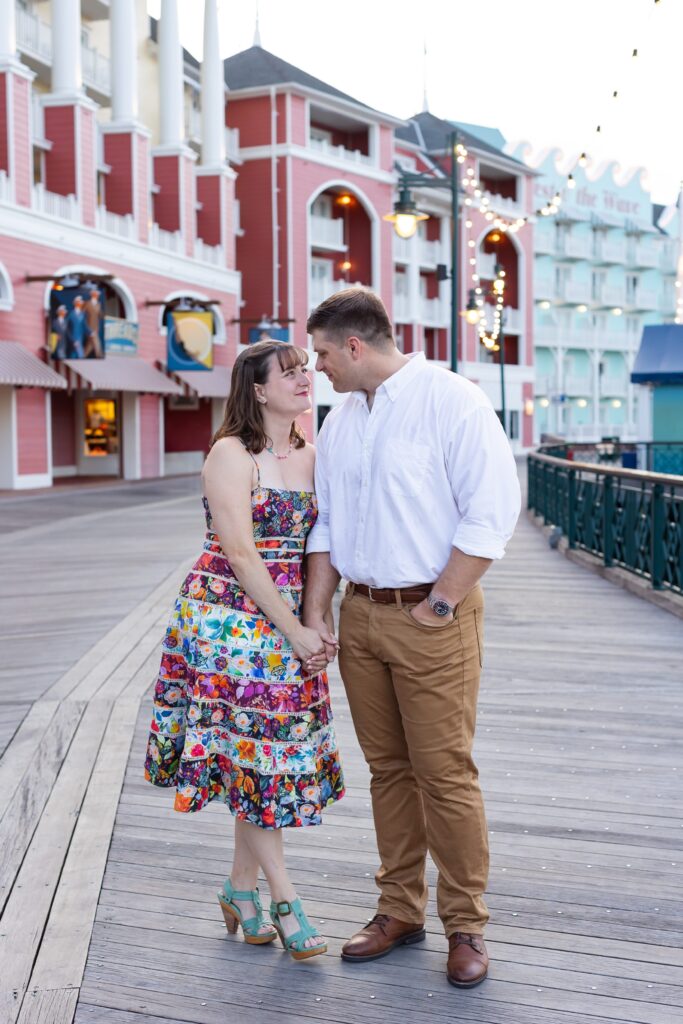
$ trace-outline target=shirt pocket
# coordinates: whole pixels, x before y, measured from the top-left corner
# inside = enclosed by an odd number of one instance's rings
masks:
[[[380,476],[382,483],[391,494],[407,497],[417,497],[423,488],[430,464],[431,450],[428,445],[396,438],[391,438],[386,441],[380,464]]]

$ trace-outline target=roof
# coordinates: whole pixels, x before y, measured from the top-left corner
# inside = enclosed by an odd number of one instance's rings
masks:
[[[18,342],[6,341],[0,341],[0,385],[4,385],[24,387],[39,387],[49,389],[62,389],[67,387],[67,380]]]
[[[456,122],[439,118],[425,110],[409,119],[406,127],[396,127],[395,134],[398,139],[415,144],[429,152],[443,152],[448,147],[448,137],[456,129],[464,146],[480,152],[489,153],[509,163],[524,169],[526,173],[530,171],[529,167],[470,131],[464,126]]]
[[[644,328],[640,346],[631,377],[632,383],[643,384],[648,383],[659,384],[663,383],[676,384],[683,384],[683,325],[666,324],[664,325],[651,325]]]
[[[224,68],[225,82],[230,90],[238,90],[293,83],[346,101],[368,110],[375,109],[323,81],[309,74],[259,46],[253,46],[224,60]]]
[[[180,395],[184,394],[182,386],[139,357],[108,355],[101,359],[69,359],[63,361],[63,365],[76,375],[87,385],[93,389],[143,393],[169,394]]]
[[[228,366],[218,366],[209,371],[173,371],[175,377],[188,387],[191,391],[201,398],[227,398],[230,390],[231,370]]]

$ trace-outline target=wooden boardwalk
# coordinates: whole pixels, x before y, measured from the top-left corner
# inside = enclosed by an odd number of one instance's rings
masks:
[[[491,833],[492,864],[488,898],[493,917],[486,937],[493,960],[489,980],[473,991],[454,990],[444,980],[445,942],[432,903],[426,942],[367,965],[345,965],[338,956],[340,944],[374,912],[376,854],[365,765],[357,748],[339,678],[333,677],[333,694],[348,786],[348,796],[328,813],[322,828],[286,833],[288,858],[297,888],[330,944],[328,955],[295,965],[279,947],[250,947],[225,932],[214,895],[229,868],[233,826],[225,809],[214,805],[194,817],[174,814],[170,793],[147,785],[140,774],[158,642],[179,575],[202,529],[195,502],[172,490],[111,513],[103,567],[114,579],[112,606],[103,605],[92,558],[103,528],[95,507],[81,523],[77,545],[67,520],[18,523],[12,543],[2,542],[3,569],[24,565],[39,578],[33,557],[48,558],[49,588],[38,596],[29,628],[36,635],[46,613],[69,633],[53,670],[46,646],[30,642],[0,678],[0,723],[8,744],[0,763],[0,1022],[136,1024],[262,1024],[474,1021],[489,1024],[678,1024],[683,1018],[683,820],[680,815],[683,634],[678,620],[549,551],[543,536],[523,517],[507,556],[487,577],[487,636],[477,746]],[[27,629],[28,607],[7,600],[4,629]],[[17,685],[16,665],[45,665],[32,685]],[[70,570],[70,609],[60,602],[59,587]]]

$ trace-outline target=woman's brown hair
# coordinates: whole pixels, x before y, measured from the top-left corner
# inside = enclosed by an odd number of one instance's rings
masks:
[[[275,355],[282,372],[297,366],[307,366],[308,354],[305,350],[289,344],[268,339],[252,344],[238,355],[232,370],[230,391],[227,401],[223,422],[212,438],[211,445],[223,437],[238,436],[249,452],[257,454],[267,447],[269,440],[264,429],[261,405],[257,399],[254,384],[266,384],[270,366],[271,356]],[[297,423],[293,421],[290,432],[290,443],[296,448],[304,447],[306,443],[303,432]]]

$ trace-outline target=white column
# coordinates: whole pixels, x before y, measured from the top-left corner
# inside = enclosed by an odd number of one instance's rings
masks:
[[[179,33],[177,0],[162,0],[158,31],[159,49],[160,134],[160,142],[162,146],[180,146],[184,139],[184,113],[183,64]]]
[[[7,58],[16,58],[16,17],[15,0],[0,0],[0,61]]]
[[[137,64],[136,9],[135,0],[112,0],[110,11],[112,122],[129,124],[136,121],[138,116],[138,83]]]
[[[51,81],[53,94],[73,95],[82,91],[81,24],[80,0],[52,0],[52,42],[53,48]]]
[[[201,99],[202,165],[206,167],[218,167],[225,163],[225,120],[223,67],[220,54],[217,0],[205,0],[204,15],[204,47],[201,71]]]

